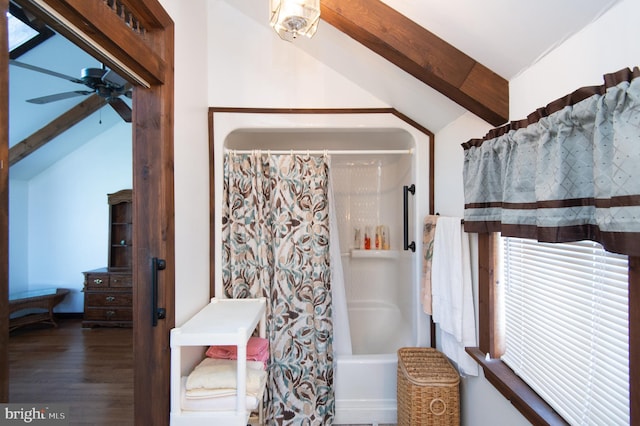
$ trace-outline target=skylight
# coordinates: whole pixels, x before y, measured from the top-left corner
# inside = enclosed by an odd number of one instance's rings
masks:
[[[8,23],[9,39],[9,50],[11,51],[35,37],[39,34],[39,32],[12,15],[10,12],[7,12]]]
[[[52,30],[47,27],[34,18],[29,18],[21,8],[10,2],[10,7],[7,13],[9,40],[9,51],[11,59],[16,59],[54,34]]]

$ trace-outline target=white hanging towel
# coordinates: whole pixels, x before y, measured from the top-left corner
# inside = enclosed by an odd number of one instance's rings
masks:
[[[477,346],[475,316],[471,275],[470,252],[468,235],[463,232],[460,217],[441,217],[438,220],[435,232],[431,275],[433,321],[438,324],[441,331],[441,346],[443,353],[456,363],[461,374],[478,376],[478,364],[463,350],[467,346]]]

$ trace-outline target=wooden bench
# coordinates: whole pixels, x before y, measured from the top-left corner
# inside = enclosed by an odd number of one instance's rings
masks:
[[[57,328],[53,312],[54,307],[60,303],[70,291],[67,289],[43,289],[16,293],[9,296],[9,332],[24,325],[43,322],[51,324]],[[45,310],[45,312],[25,312],[26,315],[11,317],[11,314],[24,310]]]

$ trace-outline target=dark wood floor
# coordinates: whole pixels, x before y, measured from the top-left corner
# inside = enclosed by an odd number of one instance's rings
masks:
[[[9,403],[46,403],[67,405],[70,411],[69,415],[70,425],[133,425],[133,371],[132,330],[127,328],[105,328],[83,329],[80,320],[64,319],[59,321],[59,328],[38,325],[16,330],[11,333],[9,341],[10,385]]]

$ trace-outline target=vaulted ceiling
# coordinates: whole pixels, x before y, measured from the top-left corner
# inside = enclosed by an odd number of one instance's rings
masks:
[[[300,42],[298,46],[402,112],[437,131],[465,111],[470,111],[496,127],[508,120],[508,81],[534,63],[563,41],[593,21],[615,4],[618,0],[538,0],[534,2],[519,2],[511,0],[493,0],[486,2],[471,0],[384,0],[322,0],[322,24],[313,40]],[[10,66],[10,146],[25,140],[22,153],[14,148],[14,156],[23,155],[26,148],[42,145],[54,138],[57,131],[66,131],[71,120],[81,120],[86,114],[95,128],[105,130],[121,120],[110,108],[102,108],[95,112],[96,104],[87,109],[77,105],[83,99],[69,99],[44,106],[26,104],[25,99],[78,88],[73,83]],[[77,76],[81,68],[100,66],[95,60],[60,37],[55,37],[22,57],[21,61],[73,76]],[[268,0],[223,0],[267,27]],[[425,114],[423,105],[439,105]],[[362,72],[365,63],[374,67]],[[73,112],[55,121],[69,109]],[[67,144],[66,149],[73,149],[73,144]],[[54,126],[44,127],[53,121]]]
[[[87,89],[83,85],[42,73],[10,65],[9,70],[9,116],[10,174],[13,179],[29,179],[42,171],[58,160],[81,146],[89,140],[123,122],[118,114],[96,95],[75,97],[45,104],[36,104],[25,102],[29,99],[64,92]],[[69,76],[79,78],[81,69],[87,67],[101,67],[99,62],[61,36],[57,34],[41,45],[21,56],[19,61],[40,67]],[[64,133],[63,139],[57,137]]]

